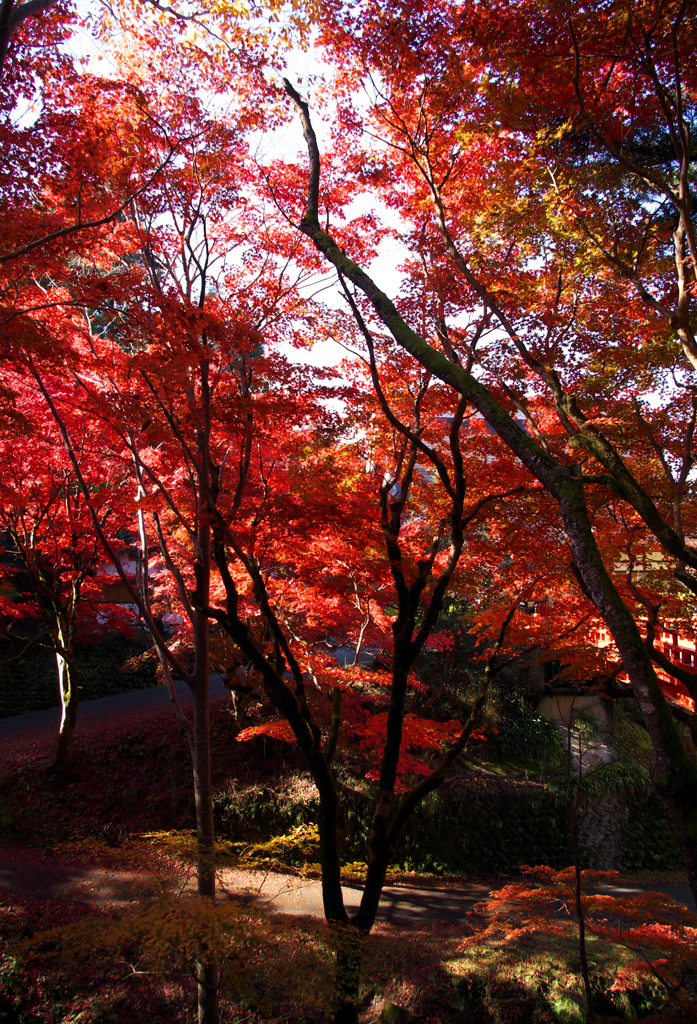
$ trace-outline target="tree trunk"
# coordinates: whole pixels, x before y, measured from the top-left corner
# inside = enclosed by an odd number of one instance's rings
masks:
[[[572,752],[573,704],[566,724],[567,736],[567,761],[566,765],[567,777],[567,791],[570,819],[570,834],[572,847],[574,870],[574,890],[576,914],[578,925],[579,957],[587,1010],[587,1024],[594,1024],[594,1014],[592,1004],[592,995],[585,937],[585,917],[582,899],[582,878],[578,840],[578,811],[583,773],[582,768],[583,754],[580,735],[578,743],[579,764],[575,793],[572,781],[572,769],[573,761]]]
[[[76,722],[78,700],[77,685],[77,669],[73,659],[56,652],[59,691],[62,712],[53,770],[57,777],[64,782],[72,781],[74,775],[71,764],[71,748],[72,738]]]
[[[653,760],[652,777],[654,789],[670,823],[683,857],[693,895],[697,901],[697,769],[687,753],[640,633],[633,616],[622,599],[607,571],[593,534],[586,507],[582,481],[572,480],[555,494],[564,517],[565,529],[573,550],[575,561],[588,593],[602,616],[613,638],[630,681],[653,746]]]
[[[216,887],[215,862],[215,838],[212,796],[209,712],[209,672],[208,637],[209,625],[207,616],[195,612],[193,618],[196,658],[194,681],[190,685],[193,703],[193,725],[194,747],[193,770],[197,834],[197,888],[199,896],[215,901]],[[218,1024],[219,1018],[218,993],[219,974],[214,952],[207,948],[206,943],[202,941],[196,970],[198,985],[198,1024]]]
[[[358,1002],[361,972],[364,953],[364,948],[367,935],[353,925],[334,925],[333,930],[337,945],[333,1004],[331,1010],[330,1024],[358,1024]]]
[[[209,727],[209,709],[208,678],[193,695],[193,705],[194,759],[193,770],[198,849],[197,870],[198,894],[212,898],[215,898],[215,840],[213,818]]]

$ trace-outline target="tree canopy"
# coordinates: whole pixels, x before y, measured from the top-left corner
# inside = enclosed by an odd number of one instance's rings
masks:
[[[56,589],[52,615],[59,621],[67,587],[91,577],[97,558],[112,564],[152,636],[166,682],[183,677],[194,696],[192,720],[177,706],[194,762],[201,895],[215,895],[207,701],[211,666],[224,668],[232,689],[266,694],[279,720],[256,728],[239,719],[242,740],[259,728],[298,744],[319,792],[324,904],[330,924],[369,933],[395,843],[411,811],[441,781],[476,729],[491,679],[522,651],[562,663],[565,678],[602,679],[626,671],[654,746],[654,783],[680,844],[693,888],[697,885],[697,770],[656,676],[655,662],[695,696],[694,675],[669,663],[654,643],[662,625],[692,636],[697,560],[693,466],[696,416],[694,149],[694,4],[410,3],[186,7],[148,2],[76,11],[64,3],[4,2],[0,10],[2,145],[0,249],[4,481],[0,516],[17,549],[46,522],[63,531],[32,561]],[[446,594],[461,601],[479,638],[483,677],[468,716],[452,721],[419,694],[418,659],[427,644],[450,643],[438,629]],[[365,888],[359,912],[349,923],[340,888],[338,836],[341,816],[352,799],[336,770],[349,740],[375,752]],[[350,940],[339,950],[336,1022],[354,1021],[358,965]],[[216,966],[201,950],[199,1020],[216,1020]],[[357,695],[362,651],[373,655],[385,697],[373,707]],[[342,366],[312,369],[303,353],[326,339],[346,352]],[[119,556],[118,530],[140,549],[140,576],[130,573]],[[317,60],[302,83],[292,70],[304,45]],[[598,651],[592,632],[604,622],[612,647]],[[354,665],[342,666],[327,651],[349,647]]]

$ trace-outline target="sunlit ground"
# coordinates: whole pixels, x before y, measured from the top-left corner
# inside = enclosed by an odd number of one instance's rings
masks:
[[[200,939],[214,952],[222,968],[222,1021],[231,1024],[320,1022],[331,995],[333,935],[321,921],[286,917],[224,901],[215,909],[179,891],[187,869],[157,857],[141,876],[142,899],[126,907],[94,909],[58,901],[6,900],[2,910],[2,953],[0,975],[0,1020],[36,1024],[52,1022],[90,1024],[125,1021],[135,1024],[191,1021],[196,1000],[192,972]],[[361,1004],[361,1022],[376,1022],[386,999],[409,1010],[415,1019],[439,1024],[472,1021],[488,1024],[534,1024],[545,1022],[582,1022],[586,1019],[580,975],[576,924],[554,916],[515,928],[491,912],[471,914],[464,926],[399,929],[380,925],[366,943]],[[676,940],[673,950],[664,930],[632,950],[592,934],[587,941],[596,1016],[601,1020],[679,1021],[695,1019],[694,964],[686,964]]]

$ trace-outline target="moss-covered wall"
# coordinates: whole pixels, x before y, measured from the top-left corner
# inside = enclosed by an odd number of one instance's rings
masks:
[[[417,812],[403,833],[393,866],[415,872],[470,874],[514,873],[524,864],[564,868],[572,863],[568,810],[564,802],[539,790],[534,796],[524,792],[477,797],[452,791],[431,796]],[[308,786],[304,795],[295,788],[280,792],[269,786],[242,789],[232,787],[216,797],[216,812],[220,833],[236,841],[260,842],[287,832],[292,827],[317,821],[317,800]],[[669,869],[681,865],[678,848],[656,805],[644,799],[630,802],[619,842],[619,869]],[[361,861],[365,853],[365,837],[358,813],[349,810],[344,824],[341,854],[345,862]],[[582,850],[583,866],[592,866],[593,849]]]
[[[407,870],[472,874],[513,873],[523,864],[543,864],[555,867],[567,866],[571,858],[567,809],[549,797],[539,796],[533,800],[516,794],[506,794],[479,801],[466,798],[454,804],[445,797],[432,807],[423,807],[405,831],[397,855],[397,863]]]
[[[622,836],[620,857],[622,867],[629,870],[642,869],[654,870],[679,868],[683,866],[681,854],[676,841],[663,816],[656,800],[649,800],[630,802],[628,818]]]

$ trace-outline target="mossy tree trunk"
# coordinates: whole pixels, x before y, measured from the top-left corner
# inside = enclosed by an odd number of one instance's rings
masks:
[[[362,968],[367,933],[350,924],[345,925],[335,925],[332,930],[336,946],[336,962],[333,999],[330,1010],[331,1024],[358,1024],[358,1006]]]

